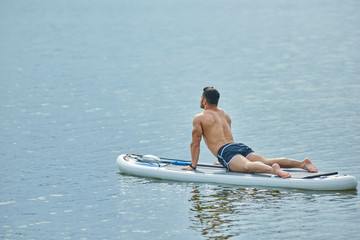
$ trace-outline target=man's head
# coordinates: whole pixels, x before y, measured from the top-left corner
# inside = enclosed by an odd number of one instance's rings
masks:
[[[201,99],[201,108],[204,108],[204,100],[206,100],[206,103],[209,105],[213,105],[217,106],[220,96],[219,92],[214,88],[212,87],[206,87],[203,89],[203,93]]]

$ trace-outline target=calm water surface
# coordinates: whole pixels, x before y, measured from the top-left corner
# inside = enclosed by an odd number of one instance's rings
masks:
[[[129,1],[87,1],[3,0],[0,4],[0,180],[0,239],[299,239],[353,239],[360,235],[360,201],[358,191],[326,192],[184,183],[142,178],[119,173],[114,161],[120,153],[137,153],[184,159],[190,159],[189,147],[193,116],[200,111],[199,104],[202,87],[209,85],[218,88],[221,94],[220,107],[230,113],[235,140],[246,143],[256,151],[270,157],[286,156],[298,159],[310,157],[322,171],[337,171],[360,178],[359,156],[360,150],[360,31],[358,27],[360,2],[355,0],[307,0],[295,1],[279,0],[267,1],[263,0]],[[202,144],[201,161],[210,163],[216,160]]]

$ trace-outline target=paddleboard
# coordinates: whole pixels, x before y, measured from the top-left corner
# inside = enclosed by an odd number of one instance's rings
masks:
[[[207,164],[198,164],[196,171],[190,171],[180,170],[186,165],[190,165],[190,161],[172,159],[165,159],[156,157],[151,155],[121,154],[116,161],[117,166],[121,172],[138,176],[156,178],[177,181],[214,183],[235,185],[247,187],[254,186],[276,188],[288,188],[314,190],[347,190],[356,189],[357,185],[357,179],[353,176],[339,174],[336,172],[325,172],[311,173],[303,170],[285,169],[291,173],[292,177],[284,179],[278,176],[267,174],[256,174],[232,172],[228,171],[222,166]]]

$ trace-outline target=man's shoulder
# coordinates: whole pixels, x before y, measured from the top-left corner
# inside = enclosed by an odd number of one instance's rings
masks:
[[[200,113],[199,113],[194,116],[194,120],[199,120],[203,118],[205,114],[204,115],[204,111]]]
[[[222,109],[219,108],[219,112],[224,115],[227,116],[229,116],[227,112]]]
[[[205,110],[199,113],[194,116],[194,121],[200,121],[198,122],[206,121],[207,118],[209,118],[209,115],[207,111]]]

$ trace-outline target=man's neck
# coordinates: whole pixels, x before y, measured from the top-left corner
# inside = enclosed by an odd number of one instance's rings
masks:
[[[217,105],[205,105],[204,111],[205,110],[217,110],[217,108],[218,110]]]

